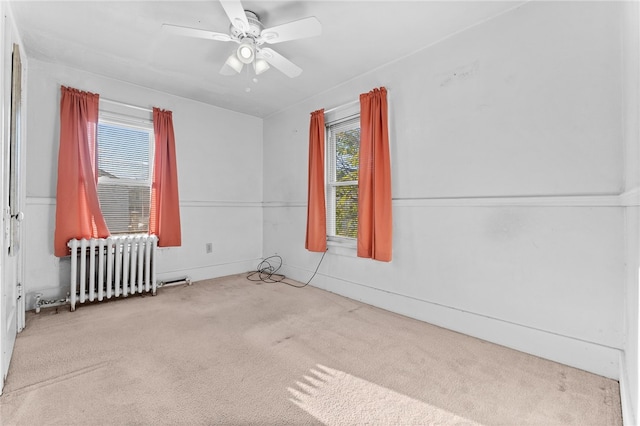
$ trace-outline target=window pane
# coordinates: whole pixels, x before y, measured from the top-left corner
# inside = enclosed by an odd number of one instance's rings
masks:
[[[150,186],[125,185],[109,183],[99,183],[97,189],[102,212],[108,227],[112,234],[148,232],[150,195]]]
[[[360,115],[348,115],[326,125],[328,134],[327,147],[328,154],[327,169],[327,233],[329,237],[357,238],[358,184],[360,136]]]
[[[335,212],[335,232],[336,236],[355,238],[357,237],[358,213],[358,189],[357,185],[349,185],[336,187]]]
[[[108,122],[99,122],[98,127],[98,166],[99,170],[98,195],[102,212],[111,233],[115,234],[132,233],[148,233],[149,225],[151,161],[152,154],[153,132],[152,128],[147,129],[127,126],[123,124]]]
[[[105,176],[111,178],[141,180],[145,181],[150,179],[150,132],[145,130],[126,127],[104,123],[98,123],[98,159],[99,177]]]
[[[358,181],[359,154],[360,128],[356,128],[341,130],[335,133],[336,173],[335,177],[337,182]]]

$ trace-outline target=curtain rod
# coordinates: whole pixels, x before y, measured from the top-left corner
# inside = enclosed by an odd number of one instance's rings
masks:
[[[108,103],[127,107],[139,110],[146,112],[152,113],[153,111],[152,109],[148,108],[141,107],[113,100],[108,99],[106,98],[100,97],[100,101],[102,101]]]
[[[325,114],[330,113],[337,110],[344,108],[349,107],[355,104],[360,102],[359,99],[356,99],[356,100],[349,102],[345,104],[341,105],[328,109],[327,108],[324,112]]]

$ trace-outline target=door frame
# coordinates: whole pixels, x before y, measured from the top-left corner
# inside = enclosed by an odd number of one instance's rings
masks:
[[[0,140],[2,148],[0,152],[0,204],[2,225],[0,233],[0,246],[3,250],[0,256],[0,323],[3,328],[0,334],[0,393],[1,395],[12,354],[16,335],[25,327],[25,300],[23,287],[20,283],[24,277],[24,250],[19,249],[24,241],[24,229],[19,230],[19,223],[11,223],[21,221],[25,202],[24,192],[20,190],[26,176],[24,171],[25,163],[24,155],[26,123],[26,75],[26,57],[20,52],[22,48],[11,11],[6,2],[0,1],[0,17],[2,24],[0,34],[0,48],[2,52],[0,63],[0,83],[2,87],[0,100],[3,113],[0,119]],[[9,174],[12,170],[16,173],[14,179],[16,185],[12,197],[13,208],[9,212]],[[20,93],[17,103],[12,102],[15,75],[19,76],[17,83]],[[12,232],[15,237],[16,244],[10,255],[9,248]],[[9,166],[11,146],[15,155],[14,164]],[[14,73],[14,58],[18,59],[18,72]],[[15,298],[12,306],[7,297]],[[9,278],[15,287],[10,287]],[[9,306],[11,311],[6,312]]]

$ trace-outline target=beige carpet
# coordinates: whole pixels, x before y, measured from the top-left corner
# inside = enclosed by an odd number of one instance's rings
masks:
[[[240,275],[159,290],[157,297],[135,297],[90,306],[82,305],[72,314],[67,307],[28,314],[26,329],[18,337],[4,393],[0,400],[0,424],[9,425],[231,424],[437,425],[621,425],[619,388],[617,382],[368,306],[312,287],[297,289],[281,284],[254,284]]]

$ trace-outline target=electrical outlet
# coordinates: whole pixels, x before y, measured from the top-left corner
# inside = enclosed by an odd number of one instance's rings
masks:
[[[206,252],[207,254],[212,253],[212,243],[208,242],[210,243],[206,243]]]

